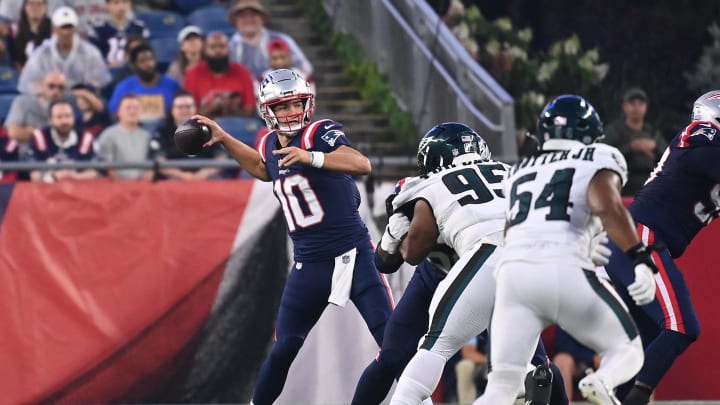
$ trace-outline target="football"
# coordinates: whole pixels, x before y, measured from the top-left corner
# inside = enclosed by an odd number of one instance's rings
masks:
[[[189,118],[178,126],[174,133],[174,140],[177,147],[181,152],[189,156],[197,155],[203,149],[203,145],[211,139],[211,132],[208,126],[199,123],[195,120]]]

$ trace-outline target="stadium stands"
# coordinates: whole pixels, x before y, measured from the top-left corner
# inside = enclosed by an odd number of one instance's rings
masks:
[[[14,68],[10,67],[0,66],[0,94],[17,94],[17,87],[19,74]]]
[[[186,22],[184,16],[176,12],[160,10],[141,12],[136,15],[137,18],[143,21],[150,32],[152,38],[175,38],[180,30],[185,26]]]
[[[254,147],[257,134],[259,130],[265,127],[263,121],[254,118],[226,117],[216,118],[216,122],[235,138],[252,147]]]

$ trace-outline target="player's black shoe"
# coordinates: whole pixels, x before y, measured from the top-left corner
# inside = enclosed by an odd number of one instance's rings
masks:
[[[550,401],[552,386],[553,373],[547,365],[540,365],[527,374],[525,381],[525,405],[548,405]]]

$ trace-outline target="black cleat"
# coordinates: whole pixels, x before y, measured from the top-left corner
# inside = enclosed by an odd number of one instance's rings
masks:
[[[527,374],[525,381],[525,405],[549,405],[551,395],[553,374],[550,368],[546,365],[540,365]]]

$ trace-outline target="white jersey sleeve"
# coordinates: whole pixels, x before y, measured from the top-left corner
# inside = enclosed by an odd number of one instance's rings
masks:
[[[429,204],[435,217],[441,239],[457,252],[460,256],[478,243],[490,243],[502,245],[502,232],[504,225],[504,211],[505,201],[502,189],[502,180],[508,166],[503,163],[495,161],[485,162],[476,159],[477,155],[469,154],[456,158],[454,164],[432,173],[426,177],[418,177],[406,182],[393,202],[394,208],[399,209],[418,200],[423,200]]]

